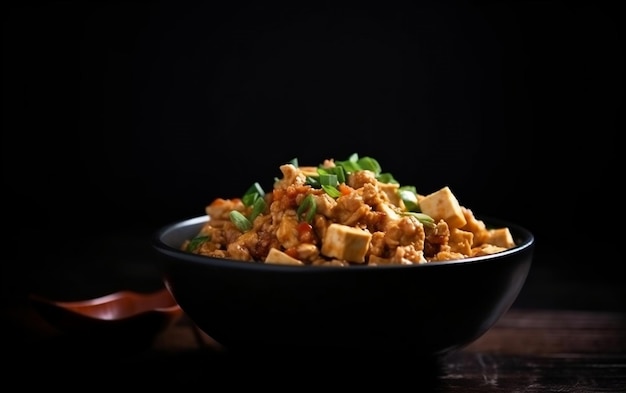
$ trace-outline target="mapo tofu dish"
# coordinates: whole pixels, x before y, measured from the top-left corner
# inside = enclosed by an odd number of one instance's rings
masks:
[[[464,259],[470,257],[497,253],[516,246],[508,227],[488,228],[484,222],[476,218],[471,210],[460,204],[450,188],[446,186],[429,194],[419,194],[414,186],[402,185],[389,173],[383,172],[377,160],[352,154],[346,161],[327,159],[317,166],[299,166],[297,159],[279,166],[281,176],[274,179],[272,191],[266,192],[257,181],[240,197],[215,199],[205,207],[208,219],[194,238],[186,240],[182,246],[184,251],[210,257],[259,263],[306,266],[306,265],[353,266],[408,265]]]

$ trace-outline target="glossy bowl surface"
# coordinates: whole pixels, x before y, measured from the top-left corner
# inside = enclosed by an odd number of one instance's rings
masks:
[[[183,241],[194,236],[208,217],[200,216],[164,226],[154,235],[153,246],[163,269],[165,285],[183,310],[202,330],[230,351],[245,351],[268,349],[279,351],[328,350],[408,352],[418,356],[438,356],[467,345],[485,333],[512,305],[523,286],[531,265],[535,238],[529,231],[515,224],[500,220],[480,218],[489,226],[508,226],[518,246],[497,254],[456,261],[430,263],[418,265],[333,267],[276,265],[219,259],[187,253],[180,250]]]

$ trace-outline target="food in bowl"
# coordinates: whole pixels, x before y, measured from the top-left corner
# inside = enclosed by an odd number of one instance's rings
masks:
[[[346,161],[332,163],[326,160],[320,167],[301,167],[295,162],[281,166],[283,176],[275,180],[272,192],[266,195],[257,183],[239,199],[217,199],[208,205],[205,214],[165,225],[155,233],[153,244],[165,285],[188,317],[227,352],[237,354],[285,353],[292,362],[320,352],[331,354],[336,363],[340,353],[361,362],[379,361],[378,353],[409,353],[412,359],[440,356],[467,345],[486,332],[512,305],[525,282],[532,260],[534,238],[531,232],[513,222],[473,214],[457,202],[449,188],[423,196],[396,182],[390,174],[383,173],[375,159],[353,155]],[[335,251],[322,250],[332,224],[342,225]],[[357,244],[357,251],[342,248],[341,242]],[[299,255],[302,248],[312,251],[313,259]],[[350,236],[369,241],[366,248]],[[363,360],[359,354],[370,354],[375,359]],[[404,232],[402,224],[415,230]]]
[[[207,220],[196,235],[183,243],[182,249],[187,252],[215,258],[271,264],[302,266],[407,265],[456,260],[501,252],[516,246],[509,227],[487,227],[484,221],[477,219],[471,210],[461,204],[448,186],[426,195],[418,193],[414,186],[401,184],[389,173],[383,172],[378,161],[371,157],[360,157],[355,153],[345,160],[326,159],[317,166],[299,166],[296,159],[279,167],[282,176],[274,180],[271,192],[266,192],[258,182],[253,184],[242,197],[216,198],[205,209]]]
[[[208,219],[205,214],[167,224],[155,233],[153,244],[165,285],[188,317],[228,353],[249,355],[285,352],[293,362],[319,352],[331,354],[333,361],[339,362],[342,354],[363,364],[380,361],[378,354],[409,353],[410,359],[438,357],[467,345],[485,333],[512,305],[523,286],[531,265],[534,245],[533,234],[515,223],[493,218],[484,217],[487,227],[508,227],[516,243],[515,247],[496,253],[455,260],[404,265],[380,265],[376,267],[360,264],[345,268],[330,265],[316,266],[311,265],[297,266],[268,263],[253,263],[195,254],[183,250],[181,245],[200,231]],[[388,361],[406,361],[394,357]],[[358,354],[375,357],[369,359]]]

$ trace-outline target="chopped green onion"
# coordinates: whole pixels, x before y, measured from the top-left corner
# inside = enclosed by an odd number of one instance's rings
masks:
[[[414,187],[410,186],[400,187],[398,191],[399,195],[401,199],[404,203],[406,210],[412,212],[418,212],[419,210],[418,200],[415,191],[413,191]]]
[[[250,222],[254,222],[255,218],[264,211],[267,205],[267,204],[263,198],[259,198],[253,203],[253,208],[248,218]]]
[[[324,174],[337,176],[336,177],[337,179],[337,183],[345,183],[346,179],[346,172],[343,166],[339,165],[334,167],[328,168],[318,168],[318,172],[320,176]]]
[[[348,173],[355,172],[361,170],[361,168],[358,162],[359,161],[359,157],[357,153],[352,153],[354,154],[350,155],[348,159],[344,161],[336,161],[335,164],[336,166],[340,166],[344,168],[344,170]]]
[[[411,191],[413,193],[417,196],[417,191],[415,186],[409,185],[406,185],[399,187],[399,190],[404,190]]]
[[[363,157],[358,160],[358,162],[357,162],[361,169],[366,170],[372,171],[375,175],[379,175],[381,172],[381,167],[377,160],[374,159],[370,157]]]
[[[257,199],[264,197],[265,193],[264,191],[258,182],[255,182],[245,193],[242,198],[242,202],[243,202],[245,206],[252,206]]]
[[[415,212],[404,212],[401,214],[406,215],[411,215],[418,219],[423,225],[430,228],[434,228],[435,227],[435,223],[433,218],[423,213]]]
[[[377,176],[376,175],[376,179],[382,183],[391,184],[398,184],[400,183],[396,180],[395,179],[392,174],[388,173],[382,173]]]
[[[252,222],[247,218],[240,212],[236,210],[234,210],[230,212],[229,217],[231,221],[241,232],[245,232],[251,229],[252,227]]]
[[[332,186],[334,187],[338,185],[337,175],[333,174],[320,174],[319,181],[322,186],[326,185],[328,186]]]
[[[357,164],[359,163],[348,161],[341,161],[336,163],[338,165],[344,168],[344,170],[348,173],[352,173],[361,170],[361,167]]]
[[[351,173],[356,172],[362,170],[368,170],[372,172],[377,176],[381,175],[382,170],[380,165],[378,161],[373,158],[368,156],[359,158],[358,154],[354,153],[346,160],[335,162],[336,167],[340,167],[344,170],[344,175],[347,173]],[[339,182],[345,182],[345,178],[344,180]]]
[[[316,204],[312,194],[308,194],[303,200],[299,207],[298,206],[297,213],[298,221],[302,221],[302,215],[305,215],[304,221],[308,223],[312,223],[313,218],[316,213]]]
[[[344,168],[340,166],[330,168],[326,168],[318,167],[317,170],[319,176],[311,177],[313,176],[306,176],[306,184],[312,187],[317,189],[322,188],[322,185],[330,185],[335,187],[342,183],[346,183],[346,172]]]
[[[198,236],[194,238],[187,244],[186,251],[190,252],[194,252],[204,243],[211,240],[210,236]]]
[[[322,185],[323,190],[330,196],[335,199],[342,195],[340,191],[335,187],[330,185]]]
[[[337,180],[339,184],[347,182],[346,181],[346,173],[345,169],[341,166],[340,166],[333,168],[333,173],[337,176]]]
[[[321,188],[321,185],[319,181],[319,178],[308,176],[306,178],[306,184],[307,184],[314,188]]]
[[[299,167],[299,163],[297,158],[293,158],[293,159],[288,162],[297,168]]]

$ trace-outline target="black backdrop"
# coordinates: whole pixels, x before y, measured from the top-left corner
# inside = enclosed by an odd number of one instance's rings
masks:
[[[517,222],[536,233],[538,251],[561,258],[543,258],[540,263],[587,266],[591,270],[621,270],[617,262],[598,260],[604,255],[618,256],[623,200],[619,192],[623,177],[618,160],[622,147],[617,134],[623,128],[624,80],[623,19],[611,2],[503,1],[386,3],[345,7],[314,3],[280,6],[262,5],[140,1],[85,1],[41,2],[27,1],[3,6],[3,162],[5,251],[19,266],[59,265],[71,260],[116,249],[116,255],[125,255],[133,240],[118,241],[122,233],[147,234],[172,221],[201,214],[212,198],[238,196],[255,180],[269,187],[281,164],[297,156],[300,162],[314,165],[326,158],[344,159],[353,152],[374,157],[402,183],[414,185],[424,194],[448,184],[461,202],[479,214]]]

